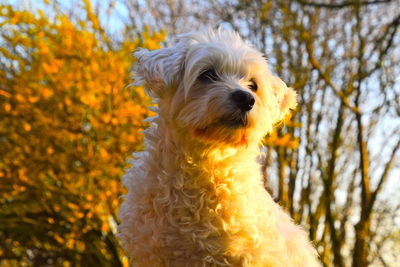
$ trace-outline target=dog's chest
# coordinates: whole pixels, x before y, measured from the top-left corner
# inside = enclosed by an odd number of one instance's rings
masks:
[[[256,246],[258,241],[255,237],[260,236],[258,226],[264,218],[260,213],[262,209],[254,209],[254,204],[260,198],[258,184],[248,178],[244,179],[243,176],[250,174],[232,169],[216,168],[203,171],[190,166],[190,172],[186,171],[177,175],[175,180],[170,178],[168,196],[160,196],[155,198],[155,202],[162,206],[163,211],[160,215],[165,223],[158,237],[163,245],[166,254],[178,251],[192,257],[205,257],[213,254],[211,258],[238,264],[243,260],[241,254],[250,247]],[[164,200],[168,199],[168,203]]]

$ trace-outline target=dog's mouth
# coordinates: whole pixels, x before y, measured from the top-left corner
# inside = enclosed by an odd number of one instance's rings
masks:
[[[247,127],[249,123],[247,113],[241,113],[239,114],[235,114],[235,116],[227,116],[223,117],[220,119],[218,124],[219,124],[226,127],[234,129]]]

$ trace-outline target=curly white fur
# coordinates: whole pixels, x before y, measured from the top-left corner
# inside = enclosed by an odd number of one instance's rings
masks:
[[[123,182],[128,192],[118,214],[122,222],[118,228],[122,245],[134,266],[237,266],[310,267],[319,266],[316,252],[304,231],[293,223],[291,219],[273,200],[264,188],[258,159],[260,142],[264,135],[272,130],[274,124],[280,121],[296,103],[294,91],[269,72],[266,61],[259,52],[246,43],[234,32],[218,30],[180,36],[175,46],[154,51],[140,50],[134,54],[138,60],[136,83],[145,85],[158,100],[158,116],[149,119],[151,125],[145,132],[145,151],[134,155],[133,167],[124,175]],[[255,100],[254,106],[244,115],[233,102],[230,96],[236,90],[242,90],[251,94]],[[204,71],[212,69],[218,78],[206,80],[199,78]],[[251,81],[255,81],[258,87],[257,91],[248,89]],[[243,119],[236,123],[241,115]]]

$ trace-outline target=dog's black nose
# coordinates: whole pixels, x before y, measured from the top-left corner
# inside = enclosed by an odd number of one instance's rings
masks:
[[[249,93],[245,91],[241,90],[235,90],[231,95],[231,97],[234,102],[239,109],[244,112],[251,110],[254,105],[255,101],[254,97]]]

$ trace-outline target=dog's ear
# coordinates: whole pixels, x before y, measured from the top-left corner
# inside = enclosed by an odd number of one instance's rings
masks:
[[[176,46],[171,48],[166,48],[150,51],[143,49],[137,50],[134,54],[137,60],[137,64],[135,72],[135,85],[142,85],[142,84],[159,98],[162,98],[165,92],[171,87],[175,86],[177,82],[183,65],[184,52],[181,47]]]
[[[294,110],[297,105],[297,101],[296,99],[297,95],[295,91],[291,88],[286,85],[280,78],[276,77],[272,77],[272,87],[276,96],[277,96],[279,108],[282,115],[283,117],[287,114],[289,110]]]

